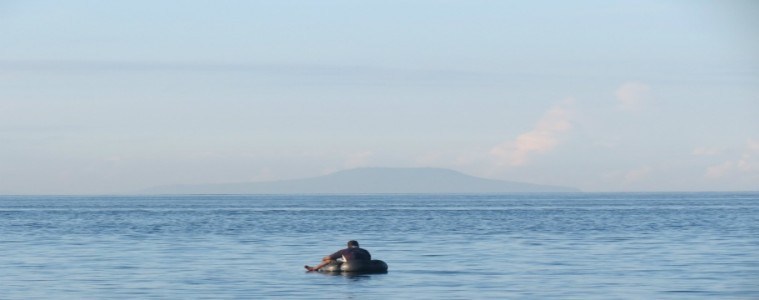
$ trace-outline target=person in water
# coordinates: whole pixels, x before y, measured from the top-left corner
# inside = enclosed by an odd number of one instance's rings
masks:
[[[371,261],[371,255],[368,251],[364,249],[359,247],[359,242],[352,240],[347,243],[347,248],[338,251],[328,256],[326,256],[322,259],[322,263],[314,267],[304,266],[308,271],[317,271],[328,264],[341,258],[344,261],[353,261],[358,260]]]

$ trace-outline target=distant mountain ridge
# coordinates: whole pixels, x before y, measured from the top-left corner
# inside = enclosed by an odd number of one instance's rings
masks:
[[[149,194],[376,194],[399,193],[518,193],[541,192],[581,192],[574,188],[488,179],[471,176],[450,169],[430,168],[360,168],[341,171],[322,176],[302,179],[261,182],[189,185],[174,185],[154,187],[141,192]]]

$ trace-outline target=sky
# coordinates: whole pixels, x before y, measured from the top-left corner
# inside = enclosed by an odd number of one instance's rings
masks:
[[[646,191],[759,191],[759,1],[477,1],[189,1],[102,1],[0,0],[0,194],[97,194],[128,193],[159,185],[265,181],[312,177],[358,167],[446,167],[477,177],[575,187],[587,192]]]

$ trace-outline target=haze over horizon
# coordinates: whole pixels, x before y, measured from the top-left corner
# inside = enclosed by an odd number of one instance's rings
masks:
[[[0,194],[77,194],[122,193],[159,185],[232,183],[306,178],[359,167],[430,167],[451,169],[482,178],[579,188],[588,192],[621,191],[759,191],[759,1],[412,1],[200,1],[166,2],[144,1],[0,1],[0,187]]]
[[[147,195],[164,194],[178,195],[183,194],[325,194],[493,194],[518,193],[577,193],[582,191],[569,187],[538,185],[529,183],[493,180],[470,176],[450,169],[430,168],[355,168],[316,177],[265,182],[249,182],[203,185],[173,185],[153,187],[139,192]]]

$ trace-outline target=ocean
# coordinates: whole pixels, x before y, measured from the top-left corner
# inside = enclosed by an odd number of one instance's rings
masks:
[[[480,299],[759,299],[759,193],[605,193],[462,195],[210,195],[166,196],[0,196],[0,299]],[[337,275],[304,272],[303,265],[316,265],[322,257],[340,249],[353,238],[375,258],[386,261],[390,268],[387,274]]]

